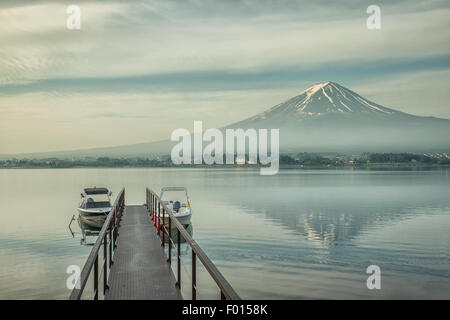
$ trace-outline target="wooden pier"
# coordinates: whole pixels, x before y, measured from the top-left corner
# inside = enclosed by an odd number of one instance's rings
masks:
[[[161,300],[190,299],[195,300],[197,296],[197,260],[201,262],[220,290],[221,298],[229,300],[241,299],[201,248],[178,221],[170,210],[163,204],[155,193],[148,189],[146,191],[146,205],[125,206],[125,189],[121,190],[111,211],[108,215],[81,273],[77,283],[70,296],[71,300],[87,299],[132,300]],[[192,271],[190,284],[192,295],[184,298],[181,293],[181,264],[180,241],[181,237],[190,246],[192,257]],[[176,276],[172,270],[172,251],[176,248]],[[168,254],[164,253],[167,245]],[[176,243],[171,239],[176,238]]]

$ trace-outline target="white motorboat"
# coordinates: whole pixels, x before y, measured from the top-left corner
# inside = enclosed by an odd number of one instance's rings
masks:
[[[182,225],[186,225],[190,224],[192,214],[192,210],[189,197],[187,191],[186,187],[164,187],[161,189],[160,198],[161,200],[168,209],[171,210],[173,214]],[[184,199],[181,199],[180,191],[184,193]],[[169,224],[168,223],[168,219],[166,219],[165,225]],[[173,224],[171,228],[176,228]],[[160,209],[162,213],[162,204]]]
[[[99,188],[96,187],[92,188],[85,188],[84,191],[81,195],[82,200],[78,208],[80,220],[86,224],[95,227],[102,227],[105,220],[112,208],[110,198],[112,194],[107,188]]]

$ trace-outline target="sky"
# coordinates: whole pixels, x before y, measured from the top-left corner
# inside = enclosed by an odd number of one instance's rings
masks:
[[[187,0],[183,1],[165,0],[114,1],[76,0],[1,0],[0,5],[0,154],[9,154],[68,150],[139,143],[167,139],[176,128],[193,129],[193,120],[202,120],[204,128],[220,127],[250,117],[294,96],[317,82],[334,81],[381,105],[417,115],[450,118],[450,2],[437,0],[371,1],[339,0],[335,1],[255,0]],[[81,8],[81,30],[70,30],[66,27],[67,15],[66,8],[75,3]],[[381,10],[381,29],[369,30],[366,25],[368,5],[377,4]]]

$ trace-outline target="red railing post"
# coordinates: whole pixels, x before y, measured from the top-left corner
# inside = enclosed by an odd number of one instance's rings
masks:
[[[165,210],[163,207],[162,227],[162,247],[166,246],[165,245],[165,232],[166,234],[165,229],[166,231],[165,224]]]
[[[160,236],[161,229],[161,225],[160,208],[160,204],[158,199],[157,204],[157,220],[158,218],[157,224],[158,236]]]

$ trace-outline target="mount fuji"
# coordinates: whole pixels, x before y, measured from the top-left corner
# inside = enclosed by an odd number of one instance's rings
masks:
[[[387,115],[400,114],[401,112],[381,106],[366,99],[354,92],[333,82],[326,82],[313,85],[305,90],[299,95],[279,104],[264,112],[248,119],[249,120],[265,119],[269,118],[273,119],[291,117],[305,119],[322,116],[333,113],[361,114],[372,115]]]
[[[235,128],[276,129],[280,129],[280,152],[329,152],[350,153],[373,152],[450,152],[450,120],[431,117],[420,117],[381,106],[334,82],[324,82],[313,85],[294,97],[250,118],[234,123],[221,129]],[[93,156],[130,157],[169,154],[175,142],[161,141],[121,146],[80,150],[13,155],[19,157],[39,158],[54,157],[78,157]],[[11,155],[0,155],[0,158],[11,158]]]
[[[298,95],[261,113],[231,125],[226,128],[280,128],[280,146],[282,150],[325,151],[339,152],[344,151],[382,151],[415,152],[448,151],[450,147],[450,120],[431,117],[420,117],[381,106],[334,82],[322,82],[314,85],[303,91]]]

